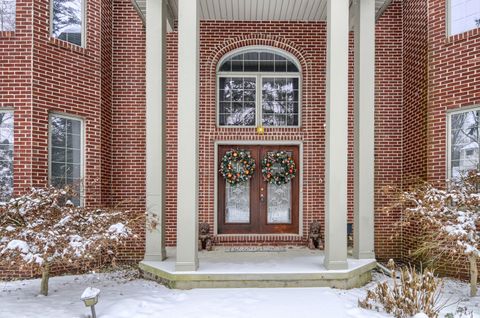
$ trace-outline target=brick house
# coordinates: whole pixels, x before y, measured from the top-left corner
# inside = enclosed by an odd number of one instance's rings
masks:
[[[155,276],[167,275],[162,261],[168,256],[175,273],[200,271],[197,248],[198,222],[209,223],[215,246],[305,246],[312,221],[320,221],[324,250],[321,265],[324,272],[353,270],[350,262],[363,261],[363,273],[370,270],[373,259],[407,259],[411,230],[395,227],[401,211],[384,211],[395,199],[384,191],[386,187],[403,188],[416,178],[438,182],[479,164],[478,131],[480,96],[479,76],[480,58],[480,6],[476,0],[284,0],[194,0],[3,0],[0,15],[0,148],[2,201],[33,186],[76,184],[80,192],[76,202],[90,207],[119,205],[136,213],[150,212],[162,225],[155,231],[138,230],[145,236],[127,246],[126,259],[138,261]],[[219,172],[224,156],[233,150],[249,155],[257,167],[246,181],[233,186]],[[276,184],[263,181],[262,159],[281,152],[295,162],[295,177]],[[347,230],[353,232],[353,254],[348,257]],[[21,275],[13,269],[0,269],[0,276]],[[454,275],[465,269],[445,268]],[[275,164],[274,175],[284,168]]]

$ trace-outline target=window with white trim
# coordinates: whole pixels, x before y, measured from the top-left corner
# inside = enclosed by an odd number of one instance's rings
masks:
[[[479,150],[480,140],[479,134],[480,126],[480,108],[477,108],[450,113],[449,117],[449,125],[450,129],[449,136],[449,178],[456,179],[468,171],[480,168],[480,148]]]
[[[82,47],[84,43],[85,19],[85,0],[51,0],[51,36],[59,39]]]
[[[285,53],[273,49],[257,48],[248,48],[233,53],[220,61],[218,68],[218,111],[217,122],[219,126],[232,126],[253,127],[258,126],[295,127],[300,126],[300,70],[298,62],[292,57]]]
[[[81,205],[82,188],[83,168],[84,155],[83,152],[83,121],[79,119],[55,114],[50,116],[49,124],[50,128],[50,132],[49,176],[51,185],[57,188],[62,188],[69,185],[76,192],[77,196],[69,199],[76,205]]]
[[[16,0],[0,0],[0,31],[14,31],[15,29],[16,17]]]
[[[0,110],[0,202],[8,201],[11,197],[13,192],[13,183],[14,169],[13,165],[14,161],[14,136],[13,111],[4,111]]]
[[[480,27],[480,0],[448,0],[448,35],[454,35],[458,34]]]

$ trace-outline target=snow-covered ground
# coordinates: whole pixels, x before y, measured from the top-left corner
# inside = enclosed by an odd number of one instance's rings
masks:
[[[122,271],[106,274],[93,274],[74,276],[55,277],[50,279],[50,293],[48,297],[38,296],[39,280],[26,280],[11,282],[0,282],[0,318],[39,317],[51,318],[74,317],[88,317],[91,311],[79,300],[86,287],[93,287],[101,290],[100,299],[96,309],[98,318],[147,317],[190,317],[195,318],[206,317],[210,318],[251,317],[275,317],[376,318],[389,317],[388,315],[358,308],[357,299],[366,295],[366,288],[362,288],[345,291],[328,288],[288,288],[266,289],[198,289],[185,291],[168,289],[154,282],[133,278],[131,272]],[[446,280],[444,299],[453,304],[444,309],[440,317],[444,318],[447,313],[457,314],[453,317],[471,318],[470,317],[480,318],[480,297],[471,298],[467,296],[469,288],[466,284],[452,280]],[[455,312],[464,307],[473,314],[463,315]],[[376,279],[383,279],[383,276],[375,275]],[[373,282],[366,287],[373,287]]]

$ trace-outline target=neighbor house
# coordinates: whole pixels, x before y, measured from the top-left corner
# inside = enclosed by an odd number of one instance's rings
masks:
[[[349,287],[364,282],[376,259],[408,259],[410,231],[396,226],[402,212],[393,208],[395,197],[388,188],[402,189],[417,179],[441,181],[479,165],[480,71],[480,2],[476,0],[48,0],[0,0],[0,199],[4,201],[33,187],[75,185],[79,194],[74,203],[87,206],[120,206],[138,215],[147,212],[159,222],[155,229],[139,229],[143,236],[127,246],[124,258],[140,262],[145,274],[170,282],[197,279],[197,286],[237,286],[244,282],[264,279],[286,285],[326,284]],[[320,222],[321,251],[293,259],[312,261],[311,267],[245,272],[222,275],[222,256],[225,268],[238,266],[244,254],[239,253],[229,265],[233,253],[217,254],[224,247],[281,247],[306,246],[313,222]],[[216,252],[203,252],[199,263],[198,223],[208,223]],[[25,275],[15,269],[2,268],[0,277]],[[444,269],[452,275],[466,269],[452,267]],[[350,256],[347,235],[353,235],[353,249]]]

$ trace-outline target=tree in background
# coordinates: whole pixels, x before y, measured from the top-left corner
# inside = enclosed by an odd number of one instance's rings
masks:
[[[0,0],[0,31],[14,31],[15,29],[15,25],[16,5],[16,1],[14,0]]]
[[[68,28],[77,28],[79,33],[82,23],[81,18],[82,4],[82,0],[53,0],[52,3],[52,11],[53,15],[52,28],[52,34],[58,36]]]
[[[13,114],[9,112],[0,112],[0,202],[9,200],[12,194],[13,190]]]

